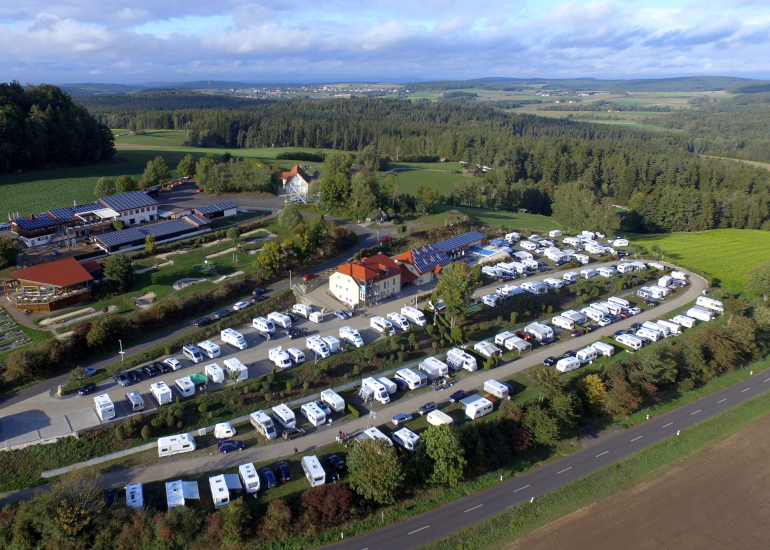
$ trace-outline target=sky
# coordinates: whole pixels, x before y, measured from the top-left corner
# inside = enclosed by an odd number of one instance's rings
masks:
[[[180,82],[198,80],[234,80],[246,82],[399,82],[490,77],[544,77],[648,78],[699,75],[723,75],[770,79],[770,0],[567,0],[266,0],[259,2],[235,0],[134,0],[128,3],[111,0],[5,0],[0,3],[0,69],[3,80],[37,83],[107,82],[112,83]]]

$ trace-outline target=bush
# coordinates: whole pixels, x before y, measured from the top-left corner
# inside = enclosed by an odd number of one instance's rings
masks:
[[[231,240],[235,240],[238,239],[239,235],[239,230],[235,227],[231,227],[233,228],[228,229],[226,234],[227,238]]]
[[[359,412],[352,404],[348,404],[347,407],[348,409],[354,417],[358,418],[360,417],[360,413]]]
[[[209,411],[209,407],[207,403],[202,403],[198,406],[198,410],[200,412],[198,413],[205,414]]]
[[[141,431],[141,435],[144,440],[148,440],[151,437],[152,433],[151,427],[149,425],[145,425],[142,429]]]
[[[126,432],[125,434],[125,429],[122,424],[120,424],[115,427],[115,436],[118,440],[122,440],[125,438]]]
[[[691,378],[687,378],[678,383],[677,389],[680,394],[683,394],[693,390],[695,386],[694,382]]]
[[[104,306],[102,309],[103,314],[104,313],[108,313],[109,309],[109,307],[108,306]]]
[[[303,384],[303,388],[306,392],[309,389],[310,385],[308,381],[305,381]]]
[[[323,485],[305,492],[301,498],[302,507],[306,510],[308,518],[312,524],[333,525],[341,523],[348,519],[354,500],[354,494],[346,483]]]
[[[398,355],[398,358],[399,362],[404,363],[406,360],[408,356],[408,354],[404,351],[399,351],[397,355]]]

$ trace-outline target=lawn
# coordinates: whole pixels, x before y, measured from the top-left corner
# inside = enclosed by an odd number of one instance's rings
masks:
[[[526,229],[533,231],[544,232],[561,228],[563,227],[550,217],[541,215],[490,210],[468,207],[454,207],[446,205],[438,205],[434,209],[443,220],[443,214],[449,210],[457,210],[467,215],[485,225],[502,227],[507,230]]]
[[[116,137],[115,144],[130,144],[141,145],[151,147],[182,147],[187,135],[187,131],[161,130],[141,135],[132,135]]]
[[[483,180],[453,173],[447,170],[450,166],[445,163],[433,163],[434,169],[405,170],[398,172],[399,187],[401,193],[416,196],[420,187],[425,184],[434,189],[444,196],[450,196],[453,192],[455,183],[461,182],[476,181],[481,184]],[[422,163],[418,166],[427,166],[431,163]],[[451,166],[460,166],[452,163]],[[407,166],[409,165],[403,164],[399,166]]]
[[[684,267],[689,266],[712,275],[717,283],[725,289],[735,293],[744,292],[745,277],[748,270],[770,258],[770,232],[755,230],[731,229],[719,229],[705,232],[650,235],[637,235],[632,237],[634,243],[649,251],[655,243],[665,252],[664,259],[679,263]]]

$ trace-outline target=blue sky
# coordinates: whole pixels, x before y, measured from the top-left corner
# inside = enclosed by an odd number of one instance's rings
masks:
[[[187,81],[203,79],[238,80],[251,82],[396,81],[475,78],[484,76],[638,78],[712,74],[770,79],[770,0],[648,0],[539,0],[422,0],[309,0],[248,2],[237,0],[134,0],[129,8],[111,0],[27,0],[18,3],[0,2],[0,75],[26,83]]]

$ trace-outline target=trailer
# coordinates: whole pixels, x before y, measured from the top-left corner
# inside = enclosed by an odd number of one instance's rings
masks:
[[[568,284],[574,283],[578,280],[579,274],[575,272],[569,271],[571,272],[564,273],[562,279]]]
[[[138,509],[140,510],[144,508],[143,487],[141,483],[135,483],[125,486],[126,496],[126,506],[129,508]]]
[[[503,332],[496,335],[494,340],[495,344],[499,346],[503,346],[505,341],[510,338],[515,336],[515,333],[508,331]]]
[[[641,340],[630,334],[621,334],[614,338],[617,342],[630,348],[636,351],[640,350],[644,344]]]
[[[445,363],[451,368],[456,371],[463,369],[473,373],[478,368],[476,358],[463,350],[456,348],[452,348],[447,353]]]
[[[307,319],[312,312],[312,307],[308,305],[304,304],[294,304],[292,308],[292,312]]]
[[[291,328],[292,324],[292,319],[288,316],[275,311],[267,314],[267,320],[271,321],[274,325],[279,326],[285,329]]]
[[[204,374],[214,383],[220,383],[224,382],[224,372],[218,364],[215,363],[205,366],[204,370]]]
[[[416,450],[420,440],[419,436],[404,426],[402,429],[392,433],[393,442],[411,452]]]
[[[315,402],[311,401],[302,405],[300,410],[302,414],[312,425],[317,427],[326,423],[326,416],[324,412]]]
[[[466,416],[470,419],[474,420],[492,412],[493,410],[493,405],[492,401],[477,395],[462,400],[459,402],[463,403]]]
[[[281,369],[286,369],[291,368],[293,364],[289,355],[286,351],[283,350],[281,346],[279,346],[269,350],[268,355],[269,360],[277,367]]]
[[[360,442],[371,440],[375,441],[379,440],[385,442],[387,446],[392,447],[394,442],[376,427],[372,427],[365,430],[359,435],[355,439]]]
[[[641,328],[636,331],[636,335],[640,337],[647,338],[653,341],[653,342],[657,342],[662,336],[661,332],[656,330],[652,330],[645,328]]]
[[[536,295],[541,295],[547,293],[549,289],[548,285],[542,282],[532,281],[528,281],[521,284],[521,289]]]
[[[524,331],[527,333],[532,335],[539,340],[543,340],[547,338],[552,338],[554,335],[553,329],[546,325],[537,322],[533,322],[525,327]]]
[[[292,428],[296,426],[296,417],[293,411],[285,404],[280,404],[272,407],[272,412],[275,419],[285,428]]]
[[[403,368],[396,372],[395,378],[396,378],[404,382],[411,391],[427,385],[428,379],[427,375],[414,369]]]
[[[592,343],[591,347],[597,351],[601,355],[607,357],[611,357],[614,355],[615,349],[613,345],[599,341]]]
[[[342,350],[339,340],[333,336],[329,335],[321,338],[327,345],[329,349],[330,353],[336,353]]]
[[[214,435],[215,439],[226,439],[232,437],[236,434],[236,431],[229,422],[224,422],[215,424]]]
[[[610,297],[607,301],[607,302],[615,304],[624,308],[629,308],[630,304],[627,300],[617,297]]]
[[[387,377],[380,377],[376,379],[384,386],[388,393],[392,395],[397,392],[398,388],[396,384]]]
[[[489,307],[496,307],[500,296],[495,294],[486,295],[482,296],[481,301],[483,304]]]
[[[503,345],[507,349],[511,351],[515,349],[519,352],[519,356],[523,352],[530,350],[532,348],[532,344],[526,340],[517,336],[513,336],[505,341]]]
[[[202,351],[202,353],[212,359],[218,357],[221,352],[221,348],[216,344],[208,340],[201,342],[196,346]]]
[[[268,320],[264,317],[253,318],[252,327],[258,331],[271,334],[275,333],[276,330],[273,322]]]
[[[587,316],[583,314],[573,310],[568,310],[561,313],[561,317],[569,319],[573,321],[577,325],[584,325],[588,320]]]
[[[239,382],[248,379],[248,368],[239,361],[236,357],[224,359],[223,363],[230,379],[235,378],[235,382]]]
[[[657,285],[653,285],[649,287],[652,298],[656,299],[660,299],[665,297],[671,294],[673,292],[670,288]]]
[[[473,348],[476,352],[485,357],[500,356],[502,355],[501,350],[489,341],[483,341],[475,344]]]
[[[575,358],[579,360],[581,364],[591,363],[598,358],[599,353],[598,350],[591,346],[580,350],[576,353]]]
[[[490,394],[499,399],[510,399],[510,389],[508,385],[500,383],[493,379],[491,379],[484,382],[484,391]]]
[[[724,313],[724,306],[722,302],[705,296],[699,296],[696,300],[696,305],[706,309],[715,311],[720,313]]]
[[[224,475],[220,474],[209,478],[210,491],[211,493],[215,509],[220,508],[229,504],[230,498],[229,490]]]
[[[580,271],[580,276],[584,279],[589,279],[595,276],[597,272],[593,269],[584,269]]]
[[[716,316],[715,312],[704,308],[699,306],[695,306],[686,311],[686,316],[695,319],[702,321],[712,321]]]
[[[672,336],[680,334],[682,327],[677,323],[666,320],[657,320],[656,324],[667,329],[668,331],[668,335]]]
[[[565,283],[564,284],[564,280],[562,280],[554,278],[547,278],[542,281],[550,288],[553,289],[559,289],[563,287]]]
[[[556,366],[556,370],[562,373],[577,369],[581,366],[581,362],[575,357],[566,357],[557,361]]]
[[[238,332],[231,328],[226,329],[222,330],[220,335],[222,342],[233,346],[240,350],[246,349],[248,346],[246,341],[242,334]]]
[[[304,352],[299,349],[300,348],[292,347],[286,350],[286,352],[289,356],[292,361],[295,365],[298,365],[305,362],[305,357]]]
[[[245,492],[249,494],[257,494],[260,489],[261,484],[260,482],[260,478],[253,463],[247,463],[239,466],[239,476]]]
[[[418,363],[418,370],[419,370],[426,374],[429,380],[433,381],[440,378],[448,376],[448,365],[445,363],[434,357],[429,357]]]
[[[311,487],[321,486],[325,484],[326,473],[315,455],[310,455],[302,458],[301,465],[307,479]]]
[[[402,316],[406,317],[409,321],[418,326],[425,326],[427,322],[423,313],[419,310],[412,307],[406,306],[401,308],[400,312]]]
[[[436,426],[443,425],[447,425],[451,426],[455,423],[452,417],[443,412],[438,410],[434,410],[429,413],[426,418],[429,424]]]
[[[184,433],[182,434],[159,438],[157,442],[159,457],[171,456],[174,455],[194,451],[196,448],[196,443],[194,437],[189,433]]]
[[[682,281],[687,281],[687,280],[689,276],[687,273],[677,270],[673,270],[670,274],[674,279]]]
[[[195,385],[192,381],[188,375],[179,379],[175,380],[175,387],[180,395],[183,397],[189,397],[195,395]]]
[[[581,309],[581,312],[587,317],[596,322],[597,322],[604,318],[605,316],[604,312],[595,309],[591,307],[588,307]]]
[[[271,418],[264,411],[260,410],[250,414],[250,422],[253,427],[268,440],[276,439],[277,435],[275,426]]]
[[[696,321],[694,318],[683,315],[677,315],[671,320],[675,323],[679,325],[687,328],[691,328],[696,325]]]
[[[507,233],[504,238],[510,243],[517,242],[521,239],[520,234],[517,232],[510,232],[512,233]]]
[[[359,332],[356,330],[348,326],[340,328],[339,332],[339,336],[341,340],[347,342],[351,344],[357,348],[363,346],[364,342]]]
[[[172,400],[172,394],[170,389],[165,382],[159,381],[150,385],[150,391],[153,396],[159,405],[169,404]]]
[[[596,270],[596,271],[599,275],[605,278],[609,278],[613,277],[617,274],[614,269],[607,267],[601,267]]]
[[[320,394],[321,401],[327,404],[333,411],[337,412],[341,412],[345,410],[345,400],[332,389],[325,389]]]
[[[645,321],[641,327],[651,331],[658,332],[664,337],[670,332],[667,328],[663,328],[663,327],[654,322],[649,321]]]
[[[549,237],[554,238],[562,236],[562,231],[558,230],[551,230],[549,233]]]

